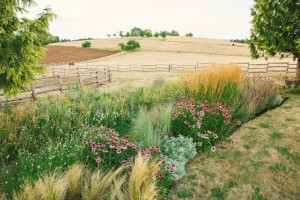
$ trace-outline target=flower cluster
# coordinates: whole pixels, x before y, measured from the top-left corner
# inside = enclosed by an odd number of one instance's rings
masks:
[[[175,111],[173,115],[174,124],[179,124],[174,131],[185,136],[192,137],[195,143],[197,142],[198,149],[206,150],[210,149],[214,153],[216,150],[215,144],[218,139],[229,135],[230,131],[237,125],[233,122],[233,117],[234,107],[227,107],[220,102],[210,104],[206,101],[202,102],[191,99],[181,99],[175,107]],[[239,120],[238,125],[242,125]]]

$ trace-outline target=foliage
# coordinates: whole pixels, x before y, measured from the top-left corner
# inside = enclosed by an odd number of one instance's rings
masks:
[[[143,31],[144,35],[144,36],[148,37],[152,37],[152,31],[150,29],[146,29]]]
[[[139,113],[137,118],[133,119],[133,124],[131,134],[134,140],[137,141],[139,147],[144,148],[151,146],[160,146],[161,140],[169,136],[170,132],[172,116],[172,105],[167,105],[165,106],[157,106],[148,111],[145,109],[140,109]]]
[[[181,134],[187,137],[191,137],[195,143],[197,142],[198,149],[204,151],[210,151],[215,152],[216,148],[215,146],[218,140],[225,137],[229,135],[238,124],[239,126],[241,122],[234,123],[232,119],[232,114],[234,110],[232,107],[228,108],[221,103],[220,102],[216,103],[209,104],[206,102],[196,101],[189,99],[183,99],[176,105],[176,109],[173,114],[174,122],[177,126],[173,126],[173,132],[178,135]]]
[[[51,43],[59,43],[60,41],[59,37],[58,36],[54,36],[50,34],[49,34],[48,38],[41,44],[43,45],[47,45]]]
[[[170,36],[179,36],[179,34],[176,30],[172,30],[170,34]]]
[[[158,34],[162,37],[163,37],[164,40],[169,34],[169,32],[167,31],[162,31]]]
[[[297,77],[300,78],[300,50],[299,46],[300,36],[300,27],[299,23],[300,19],[300,8],[299,10],[300,2],[296,0],[285,1],[281,0],[256,0],[254,5],[251,11],[252,18],[252,22],[251,36],[248,42],[250,45],[251,56],[254,58],[269,56],[273,56],[279,54],[283,57],[287,56],[292,53],[294,59],[298,59]]]
[[[107,37],[110,38],[111,36],[111,34],[107,34]]]
[[[193,33],[188,33],[184,36],[190,37],[193,37]]]
[[[49,33],[48,34],[49,22],[55,17],[50,8],[45,8],[41,14],[39,15],[37,19],[32,20],[25,18],[20,19],[18,16],[24,12],[26,12],[26,8],[34,5],[34,0],[27,0],[15,1],[9,0],[0,4],[0,82],[0,90],[4,91],[5,95],[9,96],[17,94],[21,90],[29,86],[34,79],[35,73],[42,73],[45,69],[39,63],[39,59],[45,55],[45,50],[42,46],[43,42],[48,39]]]
[[[121,38],[124,37],[123,32],[124,31],[120,31],[119,34],[119,35]]]
[[[180,179],[184,176],[185,172],[185,166],[187,162],[193,158],[196,154],[196,147],[195,149],[196,144],[194,142],[193,144],[193,139],[188,137],[184,137],[180,134],[177,138],[173,137],[167,138],[163,143],[161,149],[162,153],[167,156],[166,157],[165,159],[167,164],[170,165],[174,164],[174,174],[172,174],[172,176],[175,180],[179,180]]]
[[[135,27],[131,29],[131,35],[132,37],[143,36],[140,34],[143,34],[143,30],[141,28]]]
[[[229,41],[231,42],[242,43],[246,43],[246,40],[244,39],[233,39]]]
[[[87,41],[83,43],[82,42],[82,46],[83,48],[87,48],[91,47],[91,42]]]
[[[154,35],[154,37],[157,37],[155,38],[159,37],[159,33],[157,32],[155,32]]]
[[[136,49],[140,48],[140,46],[139,42],[138,42],[134,40],[130,40],[126,43],[128,44],[120,43],[119,44],[119,45],[123,51],[134,51]]]

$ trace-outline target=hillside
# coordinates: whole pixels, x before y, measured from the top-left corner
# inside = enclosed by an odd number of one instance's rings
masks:
[[[94,63],[113,63],[126,64],[131,63],[138,64],[142,63],[144,64],[163,63],[186,64],[194,64],[198,62],[234,62],[251,61],[248,44],[234,43],[221,40],[190,37],[167,37],[166,41],[161,38],[110,38],[106,39],[92,40],[92,48],[107,50],[119,50],[118,44],[121,42],[126,42],[130,39],[138,40],[141,46],[140,50],[116,56],[112,58],[103,58],[90,61]],[[68,42],[55,44],[53,45],[71,46],[80,47],[83,41],[75,41],[73,42]],[[278,60],[276,57],[270,60]]]

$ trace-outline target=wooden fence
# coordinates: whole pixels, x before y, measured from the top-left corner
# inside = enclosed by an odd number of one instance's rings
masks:
[[[112,82],[112,76],[111,71],[104,69],[106,70],[91,70],[79,71],[76,73],[71,73],[62,75],[62,74],[40,77],[36,77],[34,83],[31,84],[30,90],[24,91],[20,91],[19,97],[11,98],[5,98],[4,93],[0,93],[0,108],[3,104],[28,99],[37,99],[39,95],[51,92],[58,91],[62,92],[70,88],[74,88],[79,86],[83,86],[91,84],[100,84],[106,82]]]
[[[198,71],[204,69],[214,63],[197,63],[196,65],[174,64],[97,64],[75,65],[66,65],[68,64],[51,66],[50,70],[53,75],[58,75],[75,74],[82,71],[91,70],[109,70],[115,72],[174,72],[174,73]],[[235,63],[229,63],[232,64],[236,64],[240,66],[244,72],[251,73],[266,73],[268,74],[275,73],[283,75],[291,75],[296,74],[297,63],[281,62],[272,62],[260,63],[238,62]]]

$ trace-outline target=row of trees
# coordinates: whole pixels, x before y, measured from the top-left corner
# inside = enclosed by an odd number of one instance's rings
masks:
[[[54,35],[49,34],[48,38],[47,36],[46,38],[43,42],[42,44],[45,45],[47,45],[51,43],[67,42],[76,41],[84,41],[89,40],[93,40],[95,39],[90,37],[86,38],[82,38],[73,40],[69,39],[61,39],[57,36],[52,36]]]
[[[168,36],[180,36],[179,32],[175,30],[169,31],[171,32],[167,31],[154,32],[150,29],[142,29],[138,27],[133,27],[130,32],[126,32],[126,33],[122,31],[119,32],[119,37],[158,37],[160,36],[164,38]],[[112,34],[114,35],[108,34],[107,33],[107,37],[112,37],[110,36],[117,37],[117,34]],[[192,37],[193,35],[192,33],[188,33],[184,36],[188,36]]]

